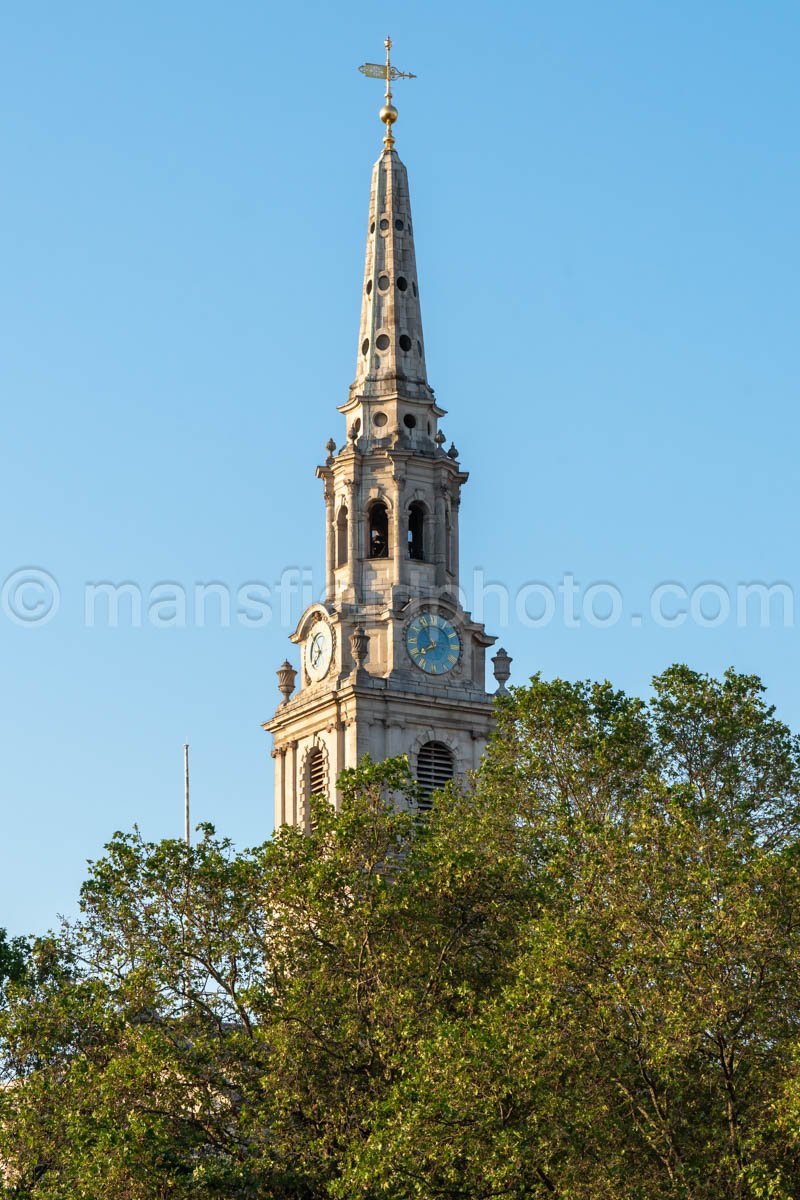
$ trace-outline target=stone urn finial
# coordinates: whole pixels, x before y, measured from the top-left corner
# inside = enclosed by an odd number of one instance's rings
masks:
[[[287,660],[285,660],[277,670],[278,684],[279,689],[283,696],[283,704],[287,703],[294,690],[297,672]]]
[[[333,460],[334,452],[336,449],[336,443],[333,438],[330,438],[326,444],[325,448],[327,452],[327,463],[330,464]]]
[[[350,636],[350,645],[356,673],[363,671],[367,657],[370,638],[366,633],[363,626],[359,625]]]
[[[511,673],[510,669],[512,658],[508,654],[505,649],[501,647],[491,660],[494,668],[494,676],[498,684],[497,695],[507,695],[508,691],[506,685]]]

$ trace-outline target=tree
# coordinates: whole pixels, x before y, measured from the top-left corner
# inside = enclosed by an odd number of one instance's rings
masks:
[[[397,811],[394,799],[415,789],[405,763],[390,762],[344,773],[340,814],[316,800],[314,833],[284,828],[272,842],[239,855],[209,827],[191,850],[179,841],[146,844],[138,834],[116,836],[81,891],[82,919],[46,946],[58,949],[58,965],[21,983],[0,1026],[7,1079],[13,1082],[0,1099],[0,1149],[12,1195],[41,1197],[320,1196],[340,1173],[352,1147],[361,1142],[419,1027],[436,1011],[460,1010],[463,990],[486,988],[505,955],[502,942],[514,930],[516,905],[507,864],[480,843],[480,818],[474,818],[475,846],[460,838],[461,863],[445,845],[430,845],[414,811]]]
[[[534,682],[502,708],[499,733],[477,787],[498,814],[511,810],[519,820],[519,852],[537,889],[536,905],[521,919],[514,976],[470,1021],[442,1019],[422,1042],[353,1174],[368,1196],[379,1179],[392,1195],[597,1197],[794,1197],[800,1194],[797,1041],[800,1029],[798,843],[798,743],[763,703],[759,681],[729,672],[721,683],[675,667],[657,679],[649,705],[600,686]]]
[[[23,937],[16,937],[9,940],[5,929],[0,927],[0,996],[7,981],[19,981],[24,975],[27,967],[28,949],[28,942]]]
[[[787,1200],[800,1194],[800,1050],[798,816],[800,753],[797,742],[766,705],[758,680],[729,672],[721,682],[675,667],[658,678],[647,703],[600,685],[534,681],[499,706],[497,738],[469,789],[448,788],[425,819],[415,814],[415,787],[404,762],[366,763],[341,777],[339,812],[316,800],[312,834],[283,828],[272,842],[239,854],[207,825],[195,847],[117,834],[83,887],[80,921],[35,944],[28,965],[8,987],[0,1029],[5,1088],[0,1091],[0,1153],[9,1197],[133,1200],[146,1197],[409,1198],[625,1197],[631,1200]]]

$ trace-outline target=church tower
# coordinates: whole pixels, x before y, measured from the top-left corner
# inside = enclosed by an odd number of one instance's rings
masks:
[[[276,824],[308,825],[308,797],[319,792],[336,804],[335,779],[367,753],[375,760],[405,754],[425,793],[477,766],[492,728],[492,698],[485,690],[485,650],[496,641],[464,611],[459,599],[459,511],[461,487],[467,480],[454,443],[447,449],[439,423],[444,414],[427,379],[408,177],[394,147],[390,81],[400,75],[390,64],[388,38],[386,67],[370,64],[363,71],[387,79],[384,150],[373,167],[355,380],[339,410],[344,420],[344,442],[339,450],[331,439],[326,460],[315,472],[323,484],[325,508],[326,600],[308,607],[290,639],[300,650],[299,687],[293,690],[298,673],[287,660],[277,672],[284,700],[265,728],[274,738]],[[493,660],[500,692],[504,691],[510,659],[501,649]]]

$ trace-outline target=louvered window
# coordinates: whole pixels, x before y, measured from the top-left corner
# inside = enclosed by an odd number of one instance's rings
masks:
[[[323,753],[318,747],[310,752],[307,763],[307,796],[308,800],[313,795],[323,795],[327,800],[326,777],[326,765]],[[309,814],[309,823],[311,828],[315,828],[315,823]]]
[[[451,751],[443,742],[431,741],[421,747],[418,756],[417,777],[422,793],[419,806],[422,811],[429,811],[432,806],[432,793],[443,787],[454,776],[454,759]]]

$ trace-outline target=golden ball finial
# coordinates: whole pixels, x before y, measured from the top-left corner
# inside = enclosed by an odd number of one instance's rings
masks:
[[[386,104],[380,111],[380,120],[387,125],[391,125],[395,123],[398,117],[398,111],[392,104]]]

